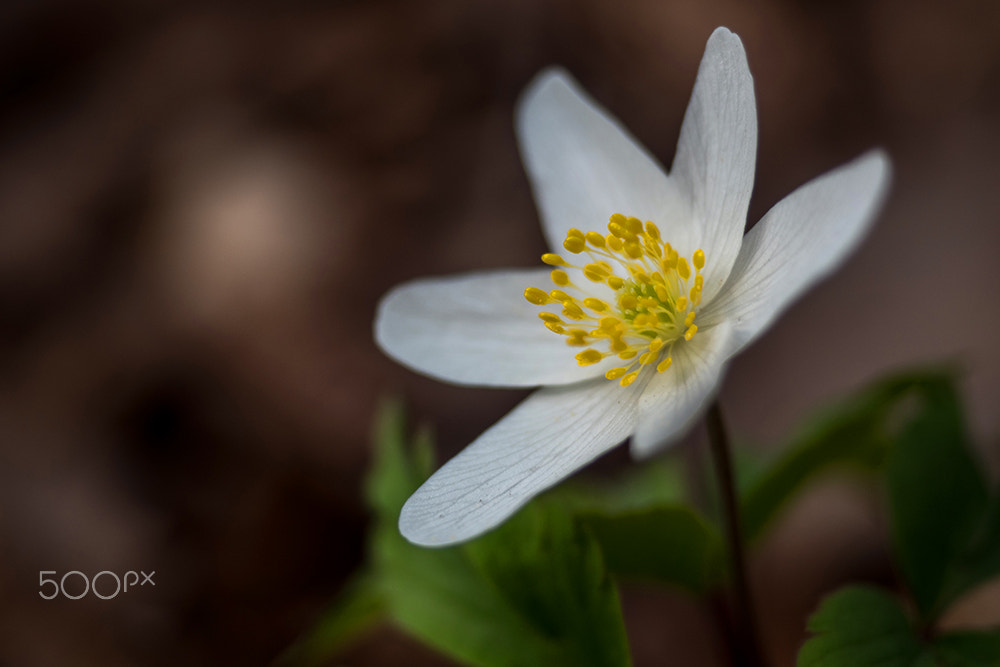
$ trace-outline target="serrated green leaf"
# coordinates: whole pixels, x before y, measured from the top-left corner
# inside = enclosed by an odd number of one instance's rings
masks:
[[[628,644],[616,588],[610,577],[601,551],[590,531],[557,503],[535,502],[492,533],[466,545],[466,552],[486,576],[533,626],[559,645],[559,650],[546,664],[573,665],[630,665]]]
[[[933,658],[925,652],[906,615],[893,596],[881,590],[864,586],[853,586],[838,591],[825,598],[819,608],[809,619],[808,630],[815,635],[806,642],[800,651],[797,661],[797,667],[936,667]]]
[[[867,586],[851,586],[828,596],[809,620],[808,629],[815,635],[804,644],[798,656],[797,667],[1000,667],[1000,631],[952,633],[928,640],[921,637],[897,599],[887,592]]]
[[[742,519],[747,540],[759,538],[769,523],[807,481],[831,467],[846,466],[869,470],[877,469],[885,458],[892,442],[894,421],[898,421],[899,411],[913,395],[950,384],[950,374],[938,371],[898,374],[880,382],[824,412],[812,420],[770,464],[762,467],[742,492]]]
[[[576,525],[566,511],[534,502],[494,532],[461,547],[429,549],[408,543],[399,533],[397,523],[402,504],[430,472],[430,440],[428,434],[418,435],[413,446],[407,446],[402,409],[391,402],[378,414],[375,461],[367,487],[369,502],[377,515],[369,549],[378,586],[393,621],[419,639],[462,662],[487,667],[544,665],[629,665],[627,641],[616,592],[596,542],[585,529]]]
[[[892,530],[897,559],[910,591],[925,622],[931,622],[961,590],[953,584],[949,589],[948,583],[961,555],[966,551],[986,513],[989,500],[986,482],[969,448],[959,399],[950,384],[925,389],[916,415],[902,431],[890,454],[886,471],[892,518]]]

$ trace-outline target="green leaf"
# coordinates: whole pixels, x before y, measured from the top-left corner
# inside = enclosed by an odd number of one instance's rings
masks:
[[[808,480],[834,466],[871,470],[880,468],[893,441],[893,431],[901,408],[915,395],[937,387],[948,386],[951,381],[949,374],[939,371],[925,371],[892,376],[827,410],[810,422],[774,460],[750,480],[742,494],[742,518],[747,539],[752,540],[760,537],[769,523]]]
[[[951,385],[940,385],[926,388],[916,415],[904,428],[890,454],[886,471],[892,516],[892,529],[897,558],[909,589],[924,620],[930,622],[959,594],[973,582],[974,578],[961,577],[955,569],[976,538],[988,507],[989,500],[986,482],[969,449],[959,398]]]
[[[912,629],[910,622],[894,597],[883,591],[871,587],[856,586],[843,589],[827,597],[808,621],[808,630],[815,635],[804,644],[797,658],[797,667],[934,667],[935,663],[932,657],[925,653],[924,648]]]
[[[963,632],[943,636],[935,640],[931,650],[938,659],[939,664],[948,667],[997,667],[1000,663],[1000,630],[983,632]]]
[[[1000,574],[1000,487],[994,489],[988,506],[982,514],[978,525],[973,531],[972,538],[951,564],[945,584],[943,597],[947,600],[957,599],[962,593]]]
[[[665,506],[616,514],[606,513],[595,513],[582,516],[600,544],[609,569],[618,576],[649,580],[675,585],[694,593],[704,593],[721,581],[724,576],[722,539],[717,530],[691,509],[680,506]]]
[[[370,546],[373,570],[379,591],[393,621],[414,636],[462,662],[489,667],[527,665],[629,665],[627,641],[616,592],[596,542],[565,510],[535,501],[494,532],[462,547],[429,549],[408,543],[399,533],[397,523],[402,504],[429,474],[429,438],[424,437],[413,447],[407,447],[402,411],[397,404],[387,404],[377,419],[375,461],[367,487],[368,500],[376,515]]]
[[[896,598],[887,592],[867,586],[852,586],[840,590],[826,598],[809,620],[808,630],[815,635],[804,644],[798,656],[797,667],[997,667],[1000,663],[1000,630],[985,632],[962,632],[945,635],[929,640],[920,637],[910,619]]]
[[[545,664],[586,665],[630,665],[628,644],[616,589],[607,570],[601,550],[590,532],[558,503],[536,502],[491,533],[467,545],[466,552],[486,576],[520,613],[548,638],[559,643],[559,649]]]

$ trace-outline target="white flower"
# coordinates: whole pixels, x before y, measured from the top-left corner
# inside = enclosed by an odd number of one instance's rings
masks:
[[[711,400],[728,360],[762,333],[791,302],[843,260],[867,232],[888,186],[889,163],[885,153],[875,150],[802,186],[771,209],[747,235],[743,234],[754,175],[757,127],[752,81],[739,37],[720,27],[708,40],[669,175],[606,111],[585,95],[564,71],[545,71],[527,88],[515,120],[522,154],[541,213],[544,232],[553,253],[542,257],[548,268],[508,270],[414,281],[394,288],[380,303],[374,333],[382,350],[414,370],[457,384],[517,387],[543,386],[434,474],[406,503],[400,517],[400,530],[409,540],[422,545],[444,545],[470,539],[499,524],[528,501],[630,436],[633,455],[643,457],[680,438]],[[537,286],[551,279],[557,288],[548,293]],[[610,233],[595,232],[606,224]]]

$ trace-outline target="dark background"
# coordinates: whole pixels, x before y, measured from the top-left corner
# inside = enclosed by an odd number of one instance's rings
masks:
[[[752,220],[803,182],[877,144],[888,148],[897,174],[887,207],[870,239],[835,277],[821,285],[732,366],[722,396],[732,428],[743,442],[762,445],[787,433],[810,411],[891,369],[942,359],[961,364],[972,429],[986,461],[996,469],[1000,428],[1000,266],[1000,4],[986,0],[761,0],[608,3],[604,0],[484,3],[433,1],[223,3],[37,0],[2,4],[0,26],[0,663],[7,665],[266,664],[313,621],[361,559],[366,519],[360,495],[373,408],[382,394],[402,394],[416,418],[435,424],[442,458],[457,451],[525,394],[449,387],[414,375],[381,356],[371,339],[376,299],[396,282],[427,274],[534,264],[545,249],[512,130],[512,108],[523,85],[546,64],[562,63],[668,165],[705,42],[714,27],[724,24],[742,36],[755,80],[760,120],[759,165]],[[769,646],[779,665],[791,665],[806,616],[823,592],[851,577],[892,582],[878,497],[849,481],[830,481],[813,488],[781,521],[752,563]],[[713,665],[711,618],[699,604],[678,593],[625,587],[623,595],[637,665]],[[156,583],[112,600],[44,601],[38,597],[38,571],[156,570]],[[389,628],[379,628],[336,665],[449,664]],[[960,604],[949,623],[982,624],[1000,620],[1000,587]],[[627,464],[620,451],[604,467]]]

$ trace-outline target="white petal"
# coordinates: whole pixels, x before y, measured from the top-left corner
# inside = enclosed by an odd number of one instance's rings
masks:
[[[670,240],[686,257],[700,246],[706,254],[705,281],[703,295],[706,302],[722,287],[738,255],[746,222],[746,215],[754,179],[757,133],[756,111],[752,80],[740,38],[724,28],[717,28],[708,41],[682,127],[670,176],[680,191],[689,194],[692,213],[690,246]]]
[[[550,284],[548,269],[516,269],[418,280],[397,286],[386,295],[379,304],[374,328],[376,341],[388,355],[414,370],[448,382],[486,386],[526,387],[577,382],[603,374],[607,364],[580,367],[573,356],[580,349],[567,346],[565,337],[547,330],[537,315],[542,309],[527,302],[522,294],[529,285],[544,288]]]
[[[625,439],[635,427],[641,379],[624,390],[617,382],[601,379],[576,385],[541,389],[524,401],[439,470],[415,492],[403,507],[399,523],[401,533],[412,542],[427,546],[440,546],[468,540],[498,525],[540,492],[554,485]]]
[[[813,284],[834,270],[859,243],[870,228],[886,194],[890,178],[890,161],[882,150],[874,150],[804,185],[775,205],[745,237],[742,250],[728,282],[715,300],[708,304],[698,320],[709,324],[726,319],[734,323],[734,352],[756,338],[784,309]]]
[[[517,108],[516,125],[521,153],[540,211],[546,238],[555,252],[564,252],[562,244],[570,227],[586,231],[604,231],[611,215],[618,213],[655,221],[667,235],[663,220],[684,218],[675,210],[683,203],[669,183],[664,170],[609,113],[590,98],[567,73],[559,69],[550,69],[543,72],[528,86]]]
[[[675,350],[671,367],[662,373],[657,373],[649,382],[640,400],[639,425],[631,443],[631,452],[635,458],[644,458],[679,440],[702,414],[715,393],[729,356],[732,330],[728,322],[699,333],[688,343],[679,345]]]

